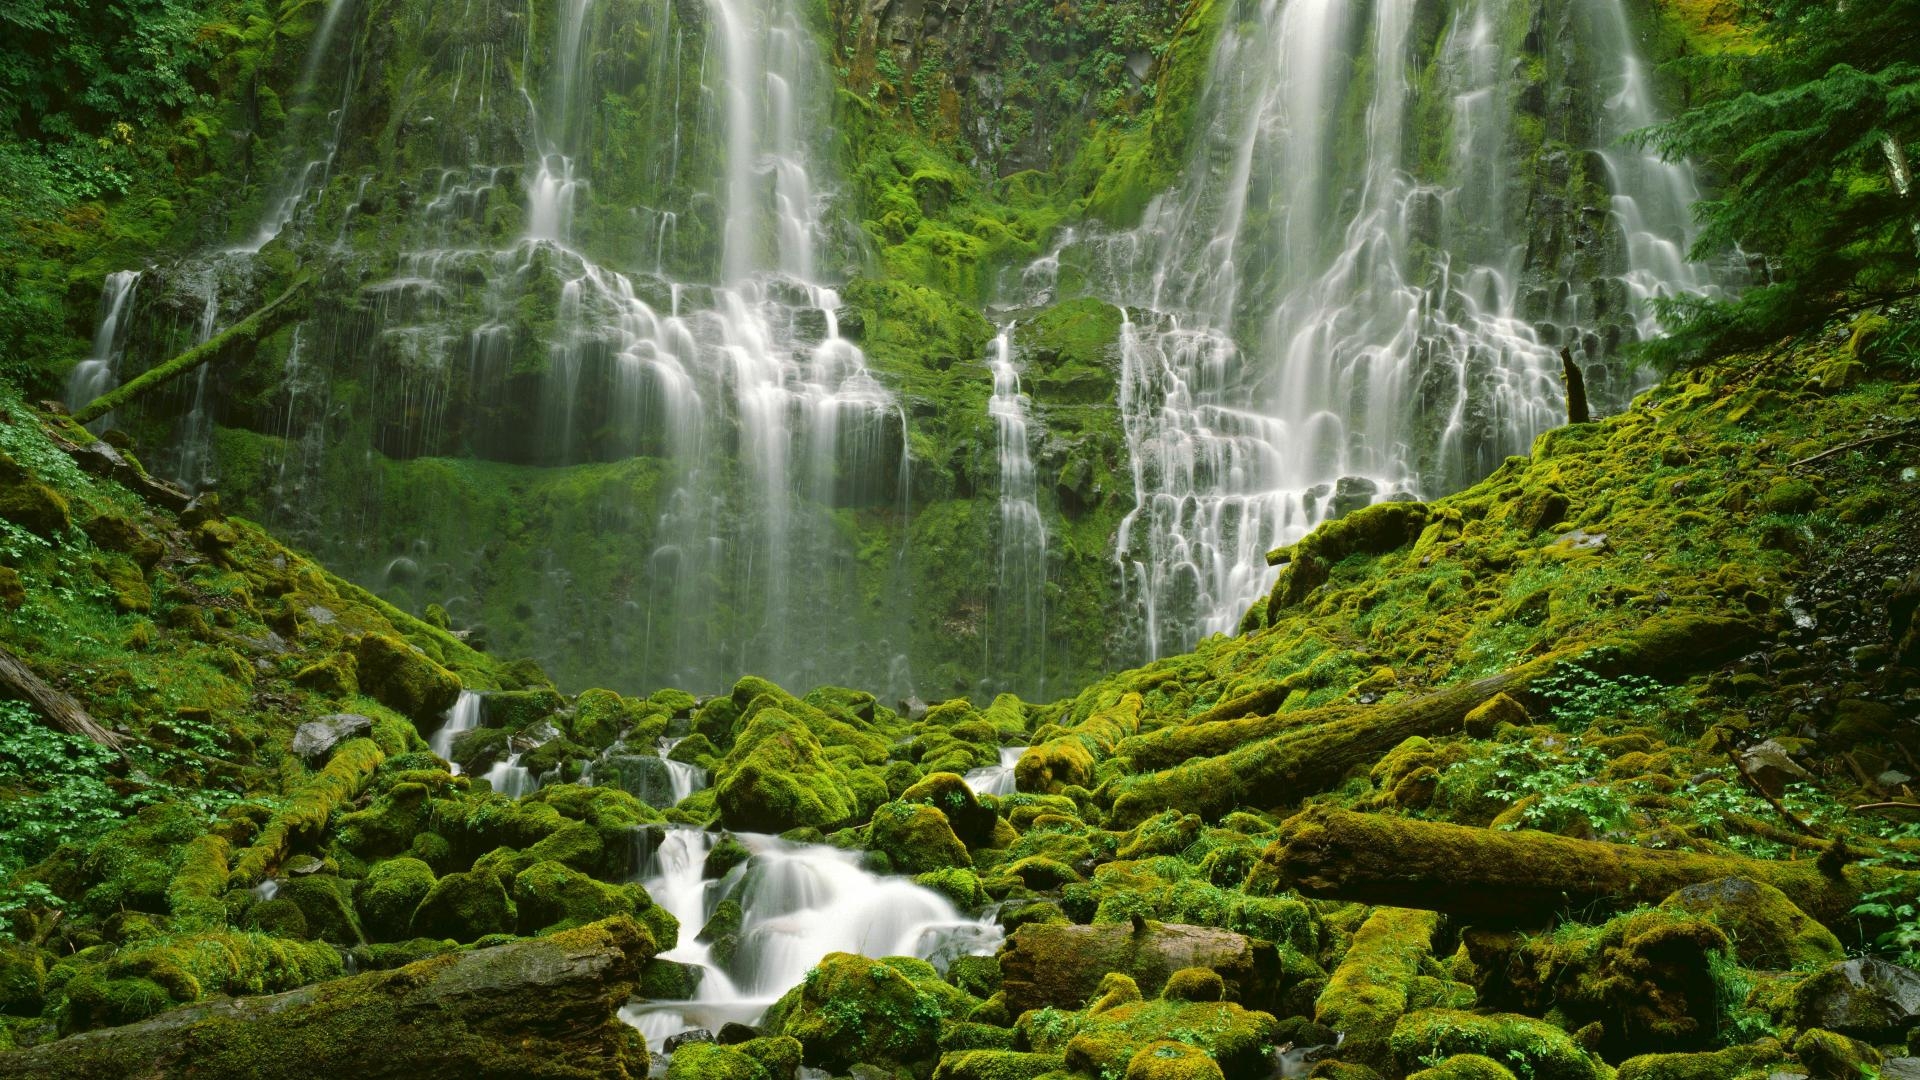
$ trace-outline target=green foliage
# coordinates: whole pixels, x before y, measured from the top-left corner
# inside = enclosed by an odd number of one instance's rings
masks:
[[[1576,738],[1558,752],[1543,751],[1527,745],[1503,744],[1494,748],[1493,782],[1498,785],[1487,792],[1490,796],[1512,802],[1534,796],[1515,821],[1504,826],[1510,829],[1523,826],[1561,833],[1582,824],[1601,834],[1625,825],[1631,808],[1619,791],[1596,780],[1606,770],[1606,754],[1582,745]]]
[[[1710,257],[1734,245],[1767,255],[1774,280],[1733,303],[1688,298],[1667,303],[1665,315],[1685,332],[1654,349],[1656,358],[1671,361],[1703,346],[1724,349],[1757,345],[1806,324],[1839,291],[1892,292],[1910,288],[1920,263],[1920,190],[1915,190],[1911,157],[1920,138],[1920,65],[1914,62],[1920,1],[1841,5],[1813,0],[1776,0],[1743,5],[1743,17],[1768,47],[1734,66],[1742,91],[1694,107],[1674,120],[1638,136],[1670,156],[1700,159],[1724,176],[1719,197],[1701,202],[1696,211],[1705,225],[1694,254]]]
[[[95,836],[121,820],[133,807],[106,783],[104,774],[116,755],[90,740],[53,730],[40,722],[25,703],[0,701],[0,788],[8,789],[0,799],[0,878],[46,856],[59,844]]]
[[[1605,719],[1636,721],[1652,719],[1660,713],[1665,705],[1667,688],[1654,679],[1630,674],[1613,677],[1600,676],[1578,660],[1560,666],[1533,684],[1531,689],[1549,702],[1551,719],[1569,730],[1576,730],[1596,720]]]
[[[1876,947],[1885,952],[1896,962],[1911,967],[1920,966],[1920,899],[1905,883],[1866,892],[1852,913],[1859,917],[1884,921],[1888,926],[1875,940]],[[1884,854],[1865,860],[1863,864],[1911,871],[1920,870],[1920,822],[1908,822],[1891,831],[1887,839],[1904,843],[1903,847],[1891,848]]]

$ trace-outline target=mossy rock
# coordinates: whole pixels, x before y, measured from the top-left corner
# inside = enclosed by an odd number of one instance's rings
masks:
[[[575,700],[572,714],[566,719],[565,732],[578,743],[597,749],[604,749],[629,730],[628,745],[648,747],[665,732],[670,710],[663,706],[640,702],[606,689],[590,689],[580,693]]]
[[[356,903],[364,930],[375,941],[397,941],[409,935],[414,911],[432,889],[436,879],[432,869],[426,862],[410,857],[386,859],[374,865],[356,893]]]
[[[931,1061],[937,1054],[940,1021],[964,1018],[975,1006],[974,998],[941,980],[937,972],[923,961],[896,957],[877,961],[847,953],[831,953],[809,972],[803,983],[783,996],[766,1015],[765,1029],[795,1038],[804,1046],[806,1065],[842,1073],[855,1064],[900,1065]]]
[[[665,1075],[668,1080],[784,1080],[767,1070],[763,1064],[734,1046],[722,1046],[709,1042],[683,1044],[675,1051]]]
[[[1814,1028],[1800,1032],[1792,1044],[1793,1055],[1811,1072],[1813,1080],[1855,1080],[1860,1077],[1873,1075],[1882,1060],[1881,1054],[1871,1045],[1835,1032]]]
[[[1829,929],[1803,912],[1776,887],[1742,878],[1723,878],[1683,888],[1664,900],[1661,907],[1703,915],[1727,933],[1742,964],[1758,968],[1803,968],[1844,959],[1842,944]]]
[[[886,853],[896,873],[913,874],[973,865],[965,845],[956,837],[945,815],[931,806],[901,802],[883,804],[874,815],[870,827],[870,843],[873,849]]]
[[[445,713],[457,700],[461,687],[458,677],[404,641],[386,634],[366,633],[360,639],[355,651],[360,689],[371,697],[413,721],[424,734],[443,723]]]
[[[32,478],[11,458],[0,452],[0,518],[48,539],[54,539],[64,534],[72,525],[70,506],[65,496]]]
[[[915,883],[944,896],[962,911],[976,911],[986,906],[991,898],[982,885],[978,875],[966,868],[955,867],[940,869],[919,874],[915,878]]]
[[[644,889],[637,884],[615,885],[606,884],[559,862],[548,860],[535,863],[514,876],[512,893],[520,934],[534,935],[585,924],[616,916],[639,916],[652,904]]]
[[[1191,1041],[1184,1048],[1214,1064],[1216,1072],[1172,1071],[1166,1076],[1225,1076],[1231,1080],[1265,1080],[1272,1070],[1266,1051],[1278,1026],[1274,1016],[1225,1002],[1145,1001],[1137,1000],[1107,1005],[1097,1001],[1076,1019],[1074,1033],[1063,1048],[1067,1069],[1094,1075],[1129,1074],[1141,1051],[1163,1045],[1168,1032],[1180,1032]],[[1168,1066],[1191,1071],[1190,1053],[1167,1061]]]
[[[47,971],[44,957],[40,950],[28,945],[15,944],[0,946],[0,1014],[15,1016],[38,1016],[43,1006]]]
[[[295,685],[326,695],[338,698],[348,697],[359,692],[358,667],[355,657],[348,653],[337,653],[301,668],[294,676]]]
[[[935,1080],[1037,1080],[1061,1072],[1065,1061],[1059,1054],[1041,1054],[992,1049],[970,1049],[943,1054],[933,1075]]]
[[[1408,1013],[1395,1025],[1389,1045],[1402,1070],[1409,1070],[1435,1056],[1478,1054],[1500,1061],[1520,1062],[1534,1080],[1604,1080],[1604,1066],[1575,1043],[1565,1031],[1550,1023],[1514,1014],[1481,1015],[1455,1010],[1436,1009]]]
[[[828,760],[817,736],[804,724],[780,708],[764,708],[752,719],[720,766],[714,796],[726,827],[745,831],[781,833],[802,825],[825,829],[849,821],[858,806],[842,771]]]
[[[353,902],[354,883],[330,874],[314,874],[292,877],[282,885],[278,897],[297,904],[304,915],[309,937],[339,945],[351,946],[364,943],[365,939]]]
[[[471,871],[446,875],[435,882],[412,915],[409,932],[414,936],[440,938],[469,943],[491,934],[512,933],[517,925],[517,911],[500,874],[491,870],[476,869]]]
[[[1375,909],[1354,935],[1348,950],[1316,1003],[1315,1020],[1343,1036],[1341,1058],[1381,1069],[1391,1061],[1389,1042],[1401,1017],[1409,1010],[1412,982],[1421,972],[1423,963],[1432,962],[1431,944],[1438,927],[1438,917],[1432,912],[1385,907]]]
[[[1125,1080],[1224,1080],[1223,1071],[1210,1055],[1196,1047],[1172,1040],[1161,1040],[1140,1048],[1127,1063]]]
[[[1478,1054],[1464,1054],[1451,1057],[1434,1066],[1408,1075],[1407,1080],[1516,1080],[1512,1072],[1494,1060]]]
[[[1763,1039],[1758,1042],[1712,1052],[1673,1054],[1655,1054],[1636,1056],[1622,1063],[1617,1073],[1617,1080],[1721,1080],[1742,1075],[1745,1071],[1778,1063],[1784,1060],[1784,1048],[1774,1039]]]
[[[970,849],[989,846],[995,834],[998,817],[993,809],[982,804],[960,775],[936,772],[917,780],[898,797],[901,803],[921,803],[937,809],[947,818],[954,834]]]
[[[407,781],[394,784],[368,807],[343,815],[339,820],[336,833],[342,845],[363,858],[381,858],[401,853],[409,848],[415,836],[427,827],[431,811],[429,790],[423,783]]]

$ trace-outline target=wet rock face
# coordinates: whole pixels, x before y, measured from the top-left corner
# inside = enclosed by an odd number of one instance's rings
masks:
[[[1826,969],[1806,979],[1794,990],[1792,1014],[1796,1024],[1805,1027],[1816,1027],[1869,1040],[1900,1039],[1920,1018],[1920,973],[1870,957],[1849,960]]]

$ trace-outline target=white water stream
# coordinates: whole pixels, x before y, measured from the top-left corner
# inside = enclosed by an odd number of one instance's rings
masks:
[[[638,1028],[656,1053],[670,1036],[698,1027],[715,1033],[726,1022],[754,1023],[783,993],[803,982],[809,970],[830,952],[850,952],[872,957],[903,955],[928,959],[941,969],[954,956],[996,952],[1003,935],[992,918],[966,918],[947,899],[904,878],[876,876],[859,867],[859,854],[821,845],[795,844],[758,834],[733,834],[751,853],[751,858],[715,881],[703,878],[704,861],[722,834],[676,827],[662,832],[636,831],[636,875],[656,902],[680,920],[679,944],[661,957],[704,969],[693,1000],[635,1002],[621,1011],[622,1019]],[[721,901],[735,899],[744,911],[736,950],[725,968],[716,962],[710,945],[696,940]]]
[[[1001,747],[998,764],[970,770],[961,778],[975,794],[1001,796],[1016,793],[1014,767],[1027,748],[1023,746]]]

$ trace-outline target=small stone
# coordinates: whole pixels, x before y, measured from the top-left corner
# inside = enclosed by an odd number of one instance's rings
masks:
[[[321,859],[311,855],[302,855],[289,860],[284,867],[288,874],[295,876],[309,876],[319,872],[324,868],[325,864]]]
[[[750,1025],[729,1021],[719,1029],[715,1041],[721,1045],[734,1045],[746,1042],[761,1036],[761,1032]]]
[[[1742,752],[1741,763],[1744,770],[1766,793],[1776,797],[1782,794],[1789,783],[1811,779],[1811,775],[1793,760],[1785,747],[1775,740],[1770,739]]]
[[[344,713],[329,715],[301,724],[296,731],[290,750],[310,767],[316,767],[324,762],[339,743],[369,732],[372,726],[371,718],[357,714]]]
[[[1811,975],[1794,989],[1793,1020],[1798,1026],[1825,1029],[1869,1040],[1901,1038],[1920,1020],[1920,973],[1874,958],[1854,958]]]
[[[663,1044],[663,1052],[668,1055],[675,1053],[680,1047],[695,1043],[715,1043],[715,1036],[711,1030],[703,1028],[693,1028],[681,1032],[666,1039]]]

